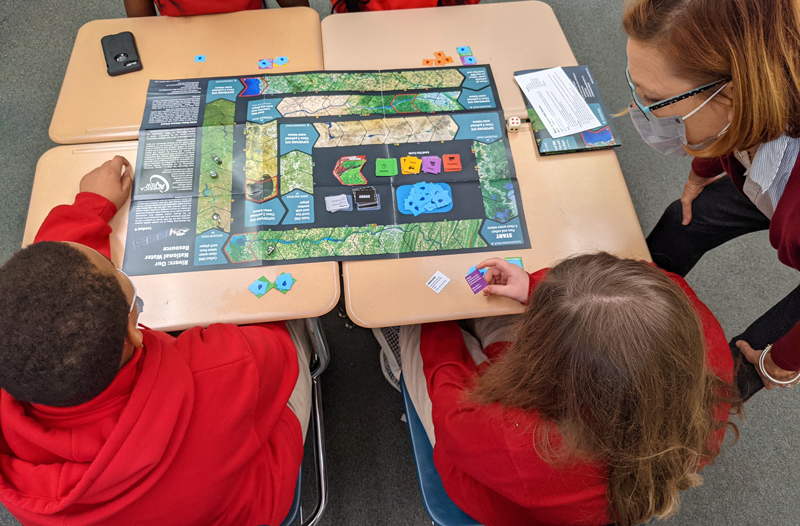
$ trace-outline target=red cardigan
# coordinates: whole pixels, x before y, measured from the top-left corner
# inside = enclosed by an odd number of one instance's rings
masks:
[[[188,330],[176,338],[162,332],[143,329],[144,344],[121,369],[109,387],[93,400],[74,407],[56,408],[21,402],[0,390],[0,500],[23,525],[123,525],[142,524],[199,525],[222,524],[280,524],[289,511],[304,447],[298,420],[286,404],[298,377],[297,353],[283,323],[240,327],[220,324]],[[73,205],[56,207],[46,219],[35,240],[77,241],[109,255],[109,222],[117,207],[97,194],[80,193]]]
[[[263,9],[262,0],[153,0],[161,15],[170,16],[185,16],[233,12],[245,10]]]
[[[776,207],[769,229],[769,239],[771,244],[778,252],[778,258],[785,265],[800,270],[800,162],[796,162],[783,194]],[[691,167],[698,176],[706,178],[713,177],[723,172],[727,172],[738,190],[743,193],[744,175],[745,169],[732,153],[718,158],[695,158]],[[788,371],[800,370],[800,321],[785,335],[773,344],[771,356],[776,365]]]
[[[436,439],[434,461],[448,495],[467,514],[487,526],[579,525],[596,526],[611,523],[606,495],[607,483],[603,466],[595,464],[577,464],[563,468],[554,468],[539,457],[534,450],[532,432],[538,421],[538,414],[515,409],[504,409],[498,404],[483,406],[463,402],[466,387],[482,367],[476,367],[466,348],[458,325],[453,322],[422,325],[421,351],[432,408]],[[710,311],[678,275],[668,274],[685,292],[701,317],[707,345],[707,364],[712,371],[727,382],[733,382],[733,362],[723,330]],[[509,344],[502,342],[488,347],[485,352],[490,359],[495,359]],[[535,287],[545,275],[546,269],[531,275],[531,288]],[[717,407],[717,419],[727,420],[729,407]],[[715,435],[715,444],[721,444],[724,430]]]

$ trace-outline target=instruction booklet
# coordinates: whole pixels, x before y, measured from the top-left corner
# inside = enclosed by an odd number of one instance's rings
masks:
[[[521,71],[515,72],[515,77],[522,90],[536,143],[540,155],[550,155],[611,148],[621,144],[616,130],[611,122],[610,115],[600,95],[594,79],[587,66],[569,66],[569,67]]]

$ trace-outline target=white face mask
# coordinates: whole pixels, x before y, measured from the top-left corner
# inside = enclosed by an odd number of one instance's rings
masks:
[[[684,146],[693,149],[702,149],[707,142],[715,140],[723,135],[730,128],[730,122],[715,137],[697,145],[689,145],[686,136],[686,131],[684,121],[696,113],[701,109],[726,87],[728,83],[725,83],[699,106],[683,117],[677,115],[666,117],[658,117],[650,113],[649,120],[636,104],[631,104],[629,111],[633,123],[643,140],[654,149],[663,154],[685,157],[689,155]]]

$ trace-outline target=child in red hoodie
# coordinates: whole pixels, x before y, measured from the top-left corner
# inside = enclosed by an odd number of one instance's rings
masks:
[[[233,12],[245,10],[253,10],[266,8],[266,0],[124,0],[127,17],[155,16],[159,13],[165,16],[183,16],[209,14]],[[278,0],[279,7],[309,6],[309,0]]]
[[[718,453],[726,426],[731,402],[736,410],[741,404],[733,399],[733,363],[726,339],[718,322],[680,277],[666,273],[645,262],[619,259],[606,253],[574,257],[531,275],[502,259],[485,260],[486,295],[498,294],[528,303],[524,315],[475,320],[467,333],[454,322],[401,327],[400,338],[403,374],[408,391],[434,446],[434,461],[448,495],[461,509],[485,526],[575,525],[598,526],[613,523],[623,526],[642,524],[654,516],[667,517],[678,509],[678,491],[700,484],[699,470]]]
[[[332,11],[335,13],[388,10],[420,8],[461,5],[478,4],[481,0],[331,0],[332,6]]]
[[[243,327],[220,324],[185,331],[177,337],[137,326],[142,303],[131,280],[110,262],[109,221],[129,197],[132,183],[130,164],[118,156],[83,177],[74,204],[56,207],[43,223],[32,245],[16,253],[0,270],[0,419],[0,501],[25,525],[105,524],[110,525],[280,524],[289,511],[302,458],[304,437],[309,415],[311,383],[308,367],[308,345],[298,327],[276,322]]]

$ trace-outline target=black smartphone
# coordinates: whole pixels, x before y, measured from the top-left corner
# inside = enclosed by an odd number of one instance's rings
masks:
[[[126,31],[117,34],[104,36],[101,40],[107,66],[107,71],[110,76],[115,76],[135,71],[139,71],[143,67],[137,50],[134,37],[131,32]]]

